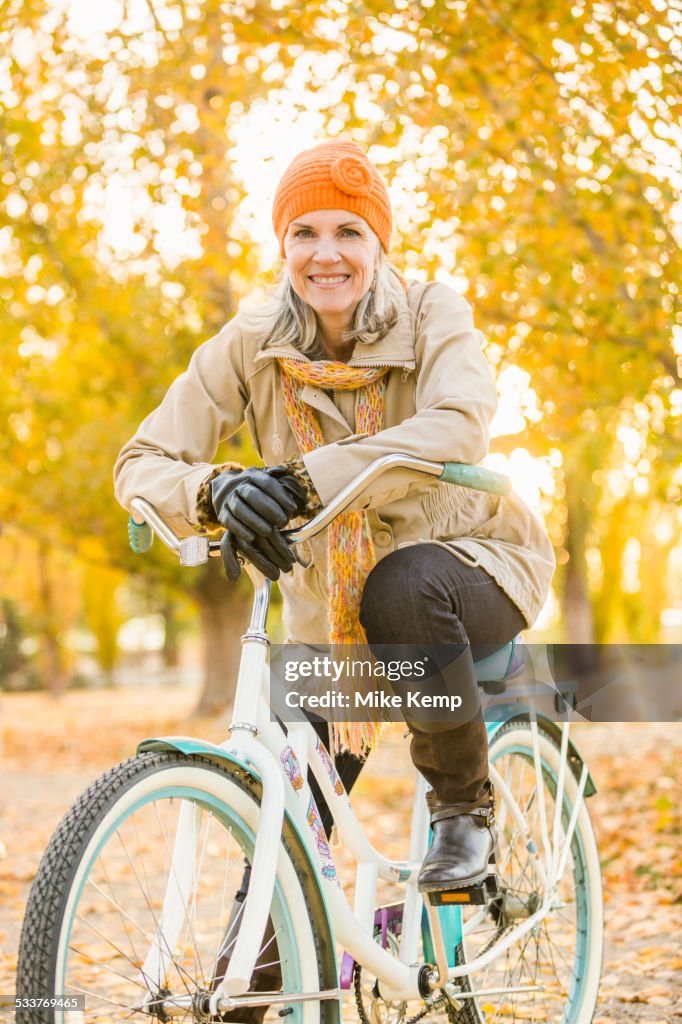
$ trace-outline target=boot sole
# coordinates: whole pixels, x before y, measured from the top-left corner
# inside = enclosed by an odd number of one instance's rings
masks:
[[[499,892],[498,876],[494,874],[485,874],[477,877],[463,885],[459,884],[456,886],[448,885],[425,889],[420,888],[419,891],[428,897],[431,906],[466,905],[484,905]]]
[[[447,892],[455,893],[461,891],[465,891],[473,887],[481,886],[492,878],[495,882],[495,890],[499,888],[497,881],[495,848],[490,853],[486,870],[468,878],[459,879],[456,883],[450,882],[436,883],[432,885],[428,883],[420,884],[418,879],[418,891],[423,894]]]

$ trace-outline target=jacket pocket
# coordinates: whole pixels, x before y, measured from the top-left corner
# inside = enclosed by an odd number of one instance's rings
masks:
[[[496,495],[452,484],[441,484],[430,489],[422,496],[422,509],[435,538],[446,540],[459,537],[484,537],[488,535],[487,528],[496,517],[499,511],[501,498]]]
[[[312,564],[312,551],[310,541],[302,541],[293,546],[297,560],[304,569],[310,568]]]
[[[476,515],[471,524],[471,536],[485,538],[489,537],[495,528],[495,524],[501,520],[504,497],[486,492],[476,492],[480,500]]]
[[[460,561],[474,567],[480,566],[480,554],[471,550],[469,547],[463,548],[453,541],[444,544]]]
[[[362,432],[349,435],[334,442],[339,446],[345,445],[359,441],[365,438],[369,437],[368,432]]]
[[[452,483],[440,483],[430,487],[423,492],[421,499],[423,513],[430,525],[435,526],[443,524],[454,516],[460,514],[472,505],[472,498],[476,499],[476,493],[470,489]]]

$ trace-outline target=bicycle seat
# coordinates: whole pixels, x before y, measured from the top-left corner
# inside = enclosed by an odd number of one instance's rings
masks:
[[[520,674],[526,663],[525,645],[521,637],[517,636],[498,650],[486,657],[474,661],[474,667],[477,681],[486,693],[495,694],[504,692],[506,688],[505,681]]]

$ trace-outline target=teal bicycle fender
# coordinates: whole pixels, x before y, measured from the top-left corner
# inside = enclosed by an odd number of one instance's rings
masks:
[[[171,736],[167,737],[154,737],[143,740],[137,747],[137,754],[150,752],[175,751],[188,757],[201,756],[220,764],[227,762],[237,766],[260,784],[261,778],[252,766],[224,748],[208,741],[182,736]],[[326,939],[332,949],[334,944],[334,940],[325,900],[305,843],[296,825],[285,808],[284,813],[289,824],[297,836],[310,868],[310,879],[314,881],[320,903],[324,910],[327,934]],[[335,966],[336,976],[333,984],[326,986],[332,988],[338,987],[338,965]],[[340,1015],[337,1014],[337,1019],[340,1024]]]
[[[512,720],[530,721],[530,716],[528,712],[519,710],[519,704],[509,704],[495,705],[496,721],[486,722],[489,743],[501,727],[501,726]],[[567,754],[568,765],[577,781],[579,781],[584,763],[584,759],[569,735]],[[561,743],[561,730],[558,724],[545,716],[537,716],[537,720],[560,746]],[[588,768],[584,792],[584,796],[589,797],[597,793],[597,787]]]
[[[179,736],[170,736],[168,737],[154,737],[145,739],[138,745],[136,753],[167,751],[176,751],[187,756],[203,756],[211,760],[221,763],[226,761],[235,764],[260,781],[260,778],[253,767],[218,745],[191,737]]]

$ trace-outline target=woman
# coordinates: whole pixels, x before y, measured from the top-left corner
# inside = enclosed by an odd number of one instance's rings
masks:
[[[282,284],[271,306],[238,315],[195,352],[189,366],[120,454],[115,470],[117,499],[127,508],[135,494],[147,498],[182,531],[226,527],[221,549],[228,578],[238,578],[240,552],[272,579],[281,578],[284,620],[292,642],[341,643],[366,638],[371,645],[410,644],[413,657],[426,650],[432,655],[431,684],[456,688],[474,709],[479,704],[470,645],[502,645],[534,621],[546,597],[555,564],[543,527],[515,495],[505,499],[451,485],[434,484],[400,469],[378,478],[352,510],[306,547],[300,565],[280,532],[292,518],[311,515],[378,457],[398,451],[432,460],[478,463],[488,451],[488,426],[496,407],[495,389],[466,300],[442,283],[407,283],[386,260],[393,221],[389,197],[380,174],[354,142],[328,141],[299,154],[283,175],[274,198],[273,225],[286,266]],[[412,760],[428,781],[434,840],[418,877],[421,891],[452,889],[482,882],[494,849],[493,796],[488,774],[486,729],[479,710],[466,722],[410,723]],[[260,470],[210,463],[218,444],[245,421],[266,467]],[[361,762],[345,758],[345,782],[350,786]]]

